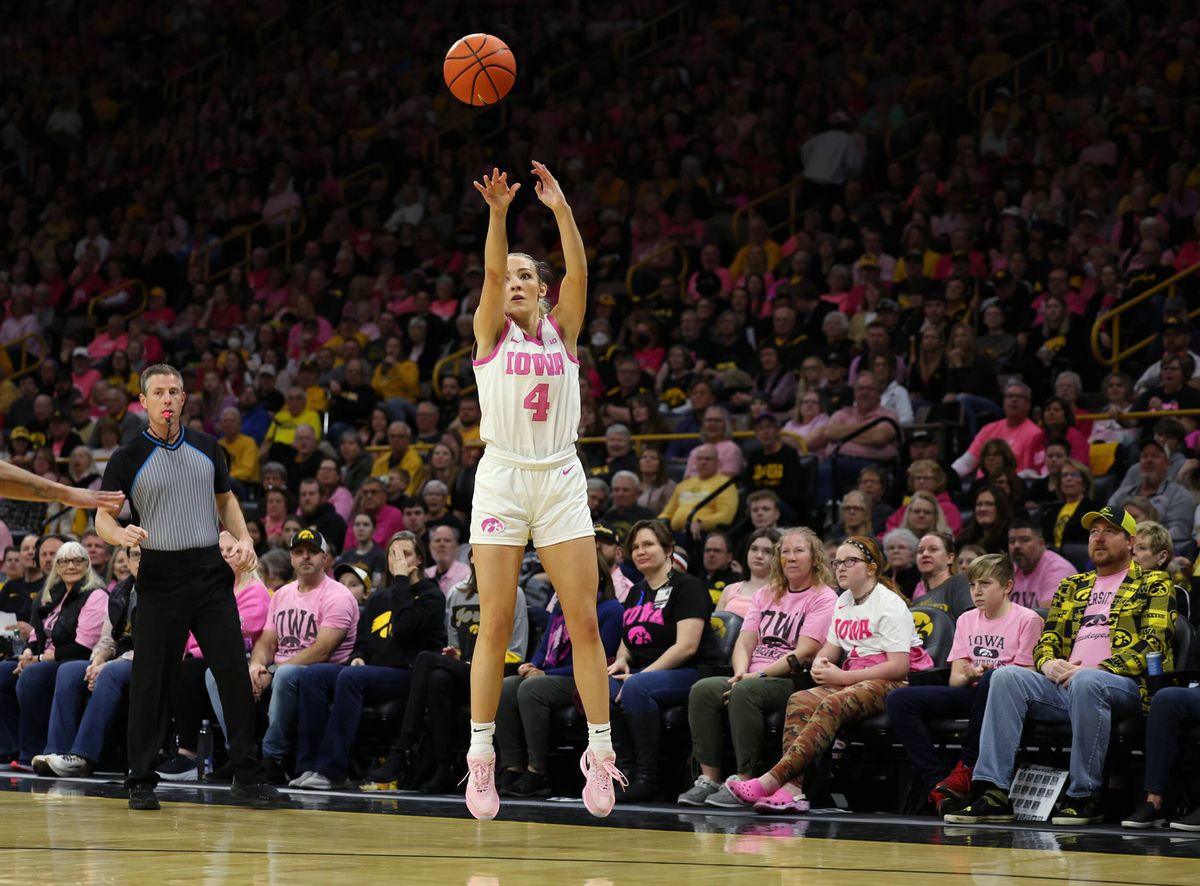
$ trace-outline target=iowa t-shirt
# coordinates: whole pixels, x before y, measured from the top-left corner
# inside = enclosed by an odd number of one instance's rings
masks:
[[[672,569],[662,587],[652,589],[644,579],[633,586],[626,598],[621,639],[630,653],[630,666],[633,671],[641,670],[658,659],[677,640],[677,624],[685,619],[698,618],[704,622],[701,642],[693,659],[679,666],[688,667],[719,662],[720,652],[709,620],[713,609],[712,600],[703,582],[691,575]]]
[[[292,582],[281,587],[272,598],[268,609],[267,628],[277,634],[277,646],[274,662],[282,665],[314,642],[321,627],[346,630],[344,638],[328,659],[329,663],[347,663],[355,643],[359,613],[357,600],[344,585],[326,576],[316,588],[308,592],[300,592],[298,582]]]
[[[801,637],[808,637],[822,644],[826,638],[838,596],[832,589],[823,585],[796,592],[788,591],[776,602],[773,586],[768,585],[755,592],[740,631],[757,633],[758,638],[750,657],[748,673],[756,673],[794,651]]]
[[[995,667],[1012,664],[1029,667],[1033,665],[1032,652],[1042,632],[1043,622],[1040,616],[1032,610],[1013,603],[1005,614],[995,619],[988,619],[981,610],[972,609],[958,618],[949,660],[970,659],[972,666]]]
[[[1103,576],[1098,576],[1090,594],[1070,655],[1070,660],[1081,662],[1084,667],[1092,667],[1112,656],[1110,632],[1112,602],[1127,573],[1122,573]]]

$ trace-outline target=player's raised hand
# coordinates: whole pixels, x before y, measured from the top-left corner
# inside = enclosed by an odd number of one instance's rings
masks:
[[[506,210],[517,192],[521,187],[520,183],[508,184],[507,173],[500,172],[495,166],[491,175],[484,174],[482,184],[478,181],[473,182],[474,187],[479,191],[491,209]]]
[[[532,162],[533,167],[532,171],[538,180],[535,184],[535,191],[540,201],[552,210],[566,206],[566,201],[560,186],[556,179],[544,164],[536,160]]]

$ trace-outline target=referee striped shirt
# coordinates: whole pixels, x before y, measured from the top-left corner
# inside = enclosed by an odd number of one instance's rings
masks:
[[[144,430],[132,441],[114,452],[106,468],[102,483],[103,490],[123,491],[129,501],[134,523],[146,530],[148,536],[141,546],[145,550],[174,551],[214,546],[218,543],[219,525],[215,494],[231,490],[226,460],[215,437],[208,434],[184,428],[174,443],[167,444]]]

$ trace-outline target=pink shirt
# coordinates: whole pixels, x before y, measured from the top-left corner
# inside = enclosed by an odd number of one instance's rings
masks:
[[[717,472],[729,477],[736,477],[741,474],[744,464],[744,457],[742,451],[733,440],[723,440],[714,444],[717,450],[719,467]],[[685,479],[698,476],[699,472],[695,462],[696,448],[689,454],[684,476]]]
[[[1053,551],[1046,550],[1032,573],[1026,575],[1018,568],[1014,568],[1014,583],[1010,598],[1014,603],[1027,608],[1041,607],[1049,608],[1059,585],[1064,578],[1079,572],[1072,563]]]
[[[320,584],[310,592],[300,592],[298,580],[282,586],[271,599],[267,615],[267,624],[277,635],[278,643],[274,659],[275,664],[283,664],[314,643],[321,627],[346,631],[342,641],[329,657],[328,663],[348,663],[355,641],[359,611],[357,602],[353,595],[345,586],[325,575]]]
[[[1098,576],[1092,589],[1080,625],[1079,631],[1073,643],[1069,658],[1073,662],[1079,662],[1085,667],[1094,666],[1112,657],[1109,622],[1112,603],[1116,592],[1127,573],[1118,573],[1106,576]]]
[[[1011,603],[1007,613],[995,619],[989,619],[978,609],[969,610],[958,618],[952,647],[948,657],[951,662],[960,659],[969,659],[973,666],[996,667],[1012,664],[1029,667],[1033,665],[1032,652],[1042,632],[1043,620],[1033,610]]]
[[[758,638],[750,657],[748,672],[754,674],[794,651],[801,637],[808,637],[822,645],[828,633],[838,599],[837,594],[827,586],[821,585],[805,591],[785,593],[777,603],[774,599],[775,592],[770,584],[755,592],[740,630],[757,634]]]
[[[437,565],[428,567],[424,572],[427,577],[435,580],[444,596],[448,598],[453,589],[468,578],[470,574],[470,566],[456,559],[441,576],[437,575]]]
[[[128,334],[122,333],[115,338],[110,337],[107,332],[100,332],[87,347],[89,354],[93,360],[100,360],[109,357],[115,350],[125,350],[128,345]]]
[[[1040,427],[1027,418],[1024,422],[1012,428],[1004,418],[988,424],[981,429],[968,448],[968,452],[978,465],[982,449],[985,443],[993,439],[1001,439],[1008,443],[1016,458],[1018,474],[1028,471],[1037,472],[1037,456],[1044,451],[1044,432]]]
[[[236,600],[246,652],[250,651],[265,627],[270,603],[270,593],[266,586],[260,582],[256,581],[249,584],[236,594]],[[189,634],[185,652],[195,658],[203,658],[203,654],[198,643],[193,635]]]
[[[374,516],[376,527],[372,537],[376,544],[384,546],[393,534],[405,528],[402,512],[395,506],[384,504]],[[353,535],[352,528],[348,527],[342,546],[343,551],[353,549],[357,546]]]
[[[843,444],[839,451],[842,456],[884,460],[894,458],[898,452],[895,442],[882,446],[873,446],[862,444],[858,438]],[[830,418],[830,423],[840,423],[861,424],[886,416],[898,423],[898,416],[892,411],[879,406],[868,413],[862,413],[852,404],[835,412]],[[825,454],[831,455],[835,445],[830,445]]]
[[[941,510],[952,533],[956,535],[960,532],[962,525],[961,512],[953,502],[948,492],[942,491],[935,496]],[[889,531],[900,526],[908,506],[908,502],[906,502],[887,519],[885,529]]]
[[[74,641],[89,649],[93,648],[99,640],[107,616],[108,594],[104,588],[97,588],[88,597],[79,613]],[[62,606],[67,598],[65,594],[43,621],[42,628],[45,635],[44,651],[48,652],[54,649],[52,630],[60,614]],[[35,630],[30,637],[30,642],[37,641],[37,634]]]
[[[621,571],[620,566],[614,566],[611,575],[614,587],[615,598],[623,604],[634,583]]]
[[[328,501],[334,507],[337,512],[349,525],[353,510],[353,496],[346,487],[339,485],[330,495]]]

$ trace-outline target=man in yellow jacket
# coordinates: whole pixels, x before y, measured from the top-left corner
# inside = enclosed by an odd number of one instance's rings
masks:
[[[703,444],[694,451],[693,456],[699,475],[680,481],[659,518],[668,520],[673,531],[678,532],[689,529],[693,538],[699,538],[701,533],[728,527],[736,516],[738,501],[736,485],[730,485],[697,512],[691,524],[687,525],[688,518],[695,506],[730,479],[717,471],[719,454],[712,444]]]

